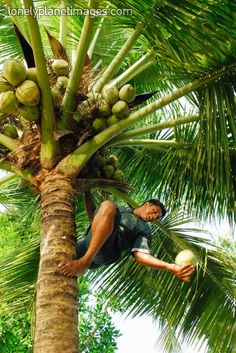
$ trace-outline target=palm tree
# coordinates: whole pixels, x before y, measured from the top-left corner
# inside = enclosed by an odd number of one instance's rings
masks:
[[[103,172],[102,176],[94,169],[97,159],[116,152],[128,183],[141,188],[131,194],[137,203],[157,192],[171,210],[178,208],[205,218],[227,217],[233,223],[235,216],[235,143],[236,138],[235,105],[236,31],[235,20],[236,6],[234,2],[198,0],[176,2],[172,0],[135,2],[126,0],[79,2],[78,9],[113,11],[126,8],[132,10],[132,16],[83,16],[60,16],[45,16],[37,20],[32,11],[46,6],[47,11],[58,8],[76,8],[75,2],[23,1],[26,16],[22,16],[13,9],[22,9],[21,1],[4,1],[11,16],[6,16],[6,8],[2,8],[0,21],[2,60],[14,56],[22,57],[21,46],[29,68],[36,65],[38,86],[40,90],[40,120],[29,124],[20,119],[19,112],[9,115],[1,114],[1,121],[14,123],[21,132],[19,138],[12,138],[1,132],[0,141],[2,146],[0,167],[25,181],[40,197],[41,221],[40,258],[37,287],[34,352],[77,352],[77,279],[62,276],[57,270],[57,265],[62,259],[75,257],[75,197],[92,188],[104,190],[129,203],[135,205],[125,192],[129,186],[122,181],[118,181]],[[161,258],[172,259],[181,247],[191,247],[199,258],[200,269],[193,285],[183,287],[170,276],[139,269],[130,261],[124,261],[103,273],[104,284],[117,295],[121,295],[123,304],[134,314],[147,312],[160,319],[165,332],[161,339],[169,350],[184,337],[193,340],[204,337],[215,352],[232,352],[235,284],[233,280],[233,262],[220,252],[217,246],[180,229],[190,219],[181,211],[154,226],[154,250]],[[134,101],[129,104],[129,116],[108,126],[98,127],[94,122],[99,117],[99,94],[105,86],[119,88],[128,82],[135,86],[137,95]],[[61,102],[54,108],[51,93],[56,77],[52,70],[48,38],[55,58],[69,59],[76,49],[67,87]],[[19,45],[12,24],[20,38]],[[59,37],[63,46],[54,37]]]

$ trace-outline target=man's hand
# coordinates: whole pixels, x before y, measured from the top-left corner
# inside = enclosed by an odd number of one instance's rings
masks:
[[[192,274],[195,270],[193,265],[189,264],[183,265],[184,266],[179,266],[175,264],[173,264],[173,268],[171,272],[178,278],[183,281],[189,282]]]

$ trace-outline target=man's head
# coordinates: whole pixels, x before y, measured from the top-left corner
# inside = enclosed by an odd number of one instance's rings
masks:
[[[140,208],[135,209],[135,213],[141,218],[145,221],[148,222],[153,220],[162,218],[165,216],[166,212],[166,210],[163,204],[157,199],[151,199],[146,201],[139,207]]]

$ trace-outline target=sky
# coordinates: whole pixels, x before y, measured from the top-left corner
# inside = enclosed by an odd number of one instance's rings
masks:
[[[128,353],[132,352],[139,353],[166,353],[155,348],[157,338],[159,334],[158,327],[152,321],[151,317],[143,316],[138,318],[130,319],[132,318],[127,318],[118,314],[112,314],[113,321],[115,325],[121,332],[122,336],[118,338],[117,342],[118,346],[116,353]],[[204,347],[201,349],[196,349],[190,346],[183,346],[184,353],[204,353]]]

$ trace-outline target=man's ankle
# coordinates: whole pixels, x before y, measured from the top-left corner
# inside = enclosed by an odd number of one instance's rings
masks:
[[[83,259],[83,262],[89,266],[91,263],[93,258],[94,257],[88,254],[86,254],[80,259]]]

